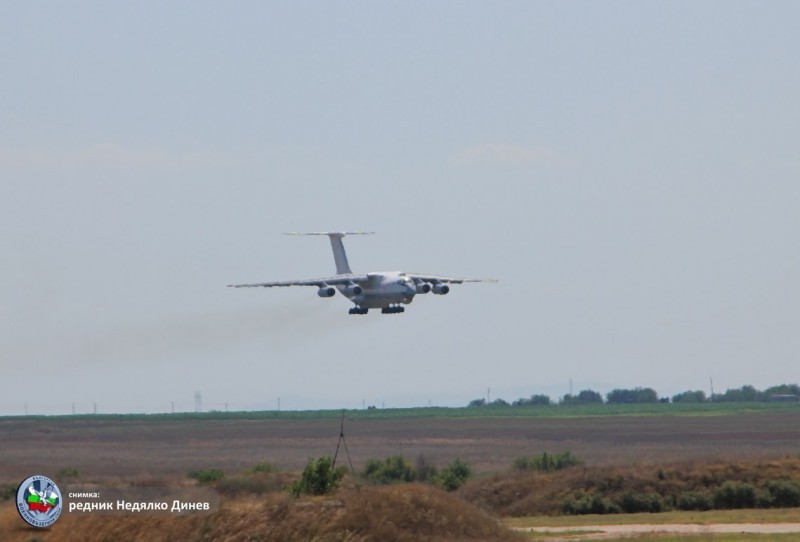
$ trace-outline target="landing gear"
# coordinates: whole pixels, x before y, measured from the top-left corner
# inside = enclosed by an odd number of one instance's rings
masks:
[[[383,307],[381,310],[382,314],[391,314],[400,313],[404,312],[405,308],[399,305],[396,305],[394,306]]]
[[[364,307],[354,307],[350,309],[349,310],[349,314],[354,315],[354,314],[361,315],[365,315],[367,314],[369,309]]]

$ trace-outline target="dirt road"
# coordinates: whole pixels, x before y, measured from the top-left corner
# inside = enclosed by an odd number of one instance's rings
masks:
[[[552,527],[516,528],[517,531],[535,533],[565,533],[564,538],[553,538],[548,535],[548,542],[560,540],[567,541],[592,540],[599,540],[647,534],[714,534],[743,533],[766,534],[800,533],[800,523],[768,523],[762,524],[745,523],[741,524],[665,524],[661,525],[649,524],[627,525],[602,525],[571,527]]]

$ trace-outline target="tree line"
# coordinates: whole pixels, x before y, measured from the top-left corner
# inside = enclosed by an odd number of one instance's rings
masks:
[[[510,403],[500,398],[487,402],[486,398],[473,399],[467,407],[504,406],[514,407],[557,404],[568,405],[593,404],[630,404],[663,403],[753,402],[800,401],[800,386],[796,384],[783,384],[769,387],[762,391],[751,385],[745,385],[740,388],[729,389],[722,393],[707,395],[703,390],[688,390],[671,396],[660,397],[654,389],[639,387],[628,389],[615,389],[607,393],[604,398],[599,392],[589,389],[583,390],[576,394],[567,394],[557,401],[553,401],[548,395],[536,394],[526,398],[521,398]]]

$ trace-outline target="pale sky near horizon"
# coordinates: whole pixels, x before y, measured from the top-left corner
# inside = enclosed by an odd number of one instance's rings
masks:
[[[666,396],[689,389],[729,388],[799,382],[800,316],[800,4],[793,2],[702,1],[636,2],[84,2],[0,2],[0,414],[91,412],[154,412],[194,410],[194,392],[201,391],[204,409],[273,409],[339,408],[463,405],[487,393],[510,400],[538,392],[558,398],[570,390],[646,386]],[[402,315],[349,316],[345,298],[319,299],[314,288],[230,289],[225,284],[326,276],[335,271],[327,239],[282,237],[281,231],[368,230],[377,234],[344,239],[353,271],[397,270],[500,279],[498,283],[455,285],[448,296],[418,296]]]

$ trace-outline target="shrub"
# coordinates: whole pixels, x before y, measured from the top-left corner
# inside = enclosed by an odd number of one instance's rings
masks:
[[[568,499],[562,503],[562,511],[567,514],[574,515],[599,514],[605,514],[620,513],[621,509],[615,504],[605,499],[599,494],[588,495],[588,493],[578,497],[573,497],[573,499]]]
[[[255,465],[248,471],[251,473],[271,473],[277,469],[272,464],[267,462],[263,462]]]
[[[424,455],[421,452],[417,458],[415,468],[417,481],[424,482],[433,482],[438,474],[437,468],[432,464],[428,463]]]
[[[639,494],[641,493],[626,492],[619,500],[617,504],[624,513],[635,513],[646,512],[655,513],[663,511],[664,505],[661,495],[651,493]]]
[[[753,508],[756,504],[756,490],[754,486],[745,482],[738,482],[728,480],[718,487],[714,493],[714,507],[720,509],[732,509]]]
[[[471,477],[472,473],[471,467],[465,462],[457,458],[441,470],[434,480],[435,484],[448,491],[454,491],[463,485],[467,479]]]
[[[222,479],[224,476],[224,472],[219,469],[207,469],[203,470],[194,470],[187,473],[187,477],[197,480],[197,482],[201,484],[213,482]]]
[[[699,511],[707,511],[712,509],[713,505],[713,499],[708,494],[699,492],[687,492],[679,495],[677,502],[677,508],[686,511],[692,510]]]
[[[800,506],[800,485],[794,481],[784,480],[771,480],[766,483],[766,488],[769,495],[769,506],[788,508]]]
[[[513,467],[518,470],[531,470],[547,472],[555,471],[581,464],[580,460],[568,451],[558,454],[549,454],[545,452],[538,456],[525,457],[525,456],[517,458],[513,463]]]
[[[362,474],[364,478],[374,483],[381,484],[387,484],[401,482],[413,482],[417,477],[413,467],[408,460],[398,455],[389,457],[383,460],[372,459],[368,461]]]
[[[295,481],[290,487],[290,492],[293,496],[298,497],[303,494],[316,495],[325,495],[334,491],[338,486],[346,471],[345,467],[334,468],[331,457],[322,457],[315,461],[313,458],[309,458],[300,480]]]

